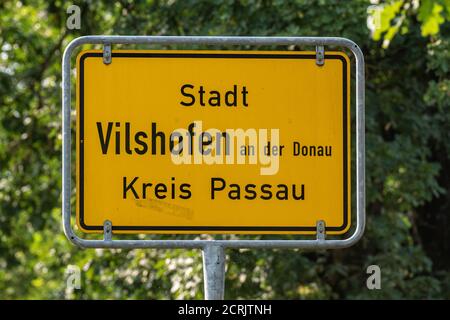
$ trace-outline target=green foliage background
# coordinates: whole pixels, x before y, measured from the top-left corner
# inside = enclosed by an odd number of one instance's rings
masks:
[[[226,282],[226,298],[289,298],[300,299],[323,298],[415,298],[450,298],[450,257],[449,253],[450,169],[450,54],[449,0],[389,1],[374,4],[363,0],[341,1],[325,0],[167,1],[73,1],[82,8],[81,30],[66,30],[67,8],[72,2],[59,0],[6,1],[0,3],[0,299],[116,298],[123,299],[203,298],[201,256],[198,251],[114,250],[79,250],[66,241],[61,228],[61,151],[60,92],[62,51],[72,38],[88,34],[183,35],[265,35],[340,36],[350,38],[360,45],[366,56],[367,92],[367,229],[364,238],[354,248],[338,251],[308,252],[270,250],[266,251],[230,250]],[[365,285],[367,265],[378,264],[382,271],[382,290],[368,290]],[[66,289],[67,265],[76,265],[82,269],[81,291]]]

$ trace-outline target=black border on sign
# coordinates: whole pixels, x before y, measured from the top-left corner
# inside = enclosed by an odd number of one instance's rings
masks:
[[[117,52],[112,52],[112,58],[222,58],[267,59],[316,59],[316,55],[312,54],[299,55],[293,54],[279,54],[221,53],[161,53],[137,52],[133,53]],[[82,228],[86,230],[99,231],[103,230],[104,226],[90,226],[85,224],[84,219],[84,147],[83,143],[84,137],[84,62],[86,58],[91,57],[103,58],[102,52],[87,52],[81,55],[79,62],[80,81],[79,88],[79,168],[79,192],[77,196],[79,197],[79,223]],[[253,226],[121,226],[113,225],[111,229],[119,231],[224,231],[228,232],[233,231],[239,232],[246,231],[292,231],[296,232],[301,231],[316,231],[316,226],[307,227],[303,226],[294,227],[272,226],[257,227]],[[326,226],[326,231],[341,231],[346,229],[349,223],[348,214],[348,146],[347,138],[348,138],[347,124],[348,120],[347,74],[347,61],[343,56],[335,54],[325,54],[325,59],[336,59],[342,61],[343,72],[343,144],[344,148],[343,157],[343,178],[344,196],[343,207],[343,224],[337,227],[331,226]]]

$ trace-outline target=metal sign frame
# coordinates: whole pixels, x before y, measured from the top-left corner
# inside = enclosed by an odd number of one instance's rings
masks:
[[[349,39],[337,37],[275,37],[233,36],[83,36],[73,40],[65,49],[62,61],[62,206],[63,229],[66,236],[73,244],[83,248],[122,248],[126,249],[141,248],[155,248],[166,249],[179,248],[202,249],[204,261],[206,298],[218,299],[223,298],[223,288],[225,257],[224,248],[245,248],[336,249],[350,247],[362,237],[365,226],[365,92],[364,57],[358,45]],[[314,46],[316,50],[316,64],[323,65],[324,50],[325,46],[335,46],[349,49],[353,53],[356,63],[356,174],[356,227],[352,235],[345,239],[336,239],[326,240],[324,222],[318,221],[316,239],[304,240],[131,240],[112,240],[112,225],[107,222],[104,226],[104,240],[89,240],[78,237],[72,228],[71,221],[71,205],[70,201],[72,189],[71,180],[71,57],[74,49],[86,44],[94,44],[103,45],[104,63],[111,63],[111,45],[116,44],[175,45],[204,45],[227,46],[239,45],[256,46],[287,46],[291,45],[306,46]]]

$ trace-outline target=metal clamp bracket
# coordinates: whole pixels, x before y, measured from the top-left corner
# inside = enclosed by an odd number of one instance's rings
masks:
[[[103,229],[104,233],[104,241],[108,242],[111,241],[112,241],[112,225],[111,221],[107,220],[104,223]]]
[[[317,46],[316,47],[316,65],[321,66],[323,66],[325,61],[325,52],[324,47],[323,45],[319,45]]]
[[[112,44],[108,43],[104,45],[103,50],[103,63],[107,65],[112,63],[112,52],[111,45]]]
[[[318,220],[316,226],[316,237],[318,241],[325,241],[326,235],[325,221],[321,220]]]

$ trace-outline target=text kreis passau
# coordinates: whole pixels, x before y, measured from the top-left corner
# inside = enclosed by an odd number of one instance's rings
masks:
[[[219,177],[212,177],[210,180],[210,199],[213,200],[224,196],[231,200],[253,200],[257,199],[266,200],[305,200],[305,185],[303,184],[262,184],[256,184],[250,183],[246,184],[230,183],[223,178]],[[131,178],[123,177],[122,183],[123,189],[122,195],[123,199],[133,199],[137,200],[146,199],[178,199],[187,200],[193,196],[191,183],[178,183],[175,177],[171,177],[171,182],[154,182],[144,181],[139,177],[135,177]]]

